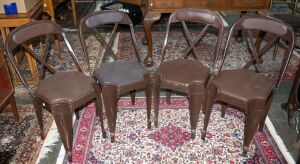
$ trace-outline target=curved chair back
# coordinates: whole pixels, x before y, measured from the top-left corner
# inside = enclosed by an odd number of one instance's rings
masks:
[[[182,24],[185,37],[186,37],[190,47],[188,47],[182,57],[187,57],[188,53],[189,54],[192,50],[197,60],[199,59],[199,55],[197,51],[196,50],[195,46],[203,37],[203,36],[210,26],[215,27],[218,31],[218,37],[216,46],[214,54],[214,61],[213,66],[217,60],[217,56],[220,51],[220,49],[222,41],[224,29],[223,22],[220,16],[214,12],[204,9],[189,8],[185,8],[183,9],[178,10],[171,14],[169,20],[167,24],[166,34],[163,45],[162,54],[162,58],[161,62],[165,61],[164,60],[165,53],[169,35],[170,29],[171,24],[179,22]],[[198,37],[194,42],[185,23],[187,22],[196,23],[200,23],[205,25]]]
[[[117,29],[119,25],[124,25],[129,26],[130,31],[133,44],[136,55],[137,60],[140,62],[140,58],[135,35],[133,28],[133,24],[129,17],[126,13],[118,11],[110,10],[103,10],[105,11],[100,11],[91,13],[82,18],[80,22],[79,28],[79,32],[80,38],[84,53],[86,57],[88,63],[87,63],[89,71],[91,72],[89,54],[86,44],[84,36],[84,33],[90,30],[91,29],[96,33],[97,39],[99,39],[100,44],[105,47],[104,55],[108,52],[114,55],[114,59],[116,55],[111,48],[113,41],[114,41]],[[114,27],[110,35],[109,41],[107,42],[106,43],[106,39],[102,37],[97,29],[98,28],[105,25],[110,25],[114,23]],[[99,63],[103,62],[101,61],[97,61],[95,67],[97,68]]]
[[[62,35],[63,39],[65,42],[71,54],[71,56],[75,63],[77,67],[78,71],[82,71],[79,64],[74,52],[69,42],[66,37],[66,35],[61,27],[55,23],[51,21],[34,21],[16,28],[10,33],[7,39],[6,45],[6,54],[11,63],[20,79],[23,84],[32,96],[28,84],[15,57],[15,51],[18,47],[22,48],[26,51],[35,59],[41,64],[39,72],[41,80],[44,76],[44,69],[45,67],[52,73],[58,72],[55,68],[47,62],[50,54],[49,50],[50,46],[50,35]],[[35,50],[30,49],[26,43],[34,39],[42,36],[46,36],[45,43],[45,48],[44,52],[45,52],[44,56],[38,55],[33,51]]]
[[[293,29],[287,24],[280,20],[270,17],[260,16],[257,15],[253,16],[246,16],[237,21],[231,28],[227,38],[220,68],[219,69],[219,73],[221,70],[228,52],[230,40],[232,38],[234,31],[241,30],[245,33],[244,37],[250,50],[251,56],[250,60],[243,68],[248,69],[251,65],[255,65],[256,72],[259,72],[258,68],[258,64],[260,64],[262,60],[261,59],[262,55],[266,53],[269,49],[275,45],[278,39],[281,39],[287,43],[285,49],[286,49],[284,57],[282,61],[278,78],[275,87],[276,90],[280,83],[287,68],[287,66],[292,55],[294,45],[295,35]],[[258,50],[257,46],[258,42],[254,43],[254,31],[261,33],[257,36],[262,36],[261,34],[265,35],[267,33],[271,35],[271,37],[264,46]]]

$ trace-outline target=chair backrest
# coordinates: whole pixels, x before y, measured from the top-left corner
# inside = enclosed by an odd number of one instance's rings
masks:
[[[119,25],[125,25],[129,27],[133,44],[136,55],[136,59],[140,62],[141,62],[137,45],[137,43],[134,31],[132,22],[127,14],[123,12],[112,10],[104,10],[102,11],[92,12],[81,19],[79,27],[79,32],[80,38],[84,53],[86,57],[88,63],[87,63],[89,71],[91,72],[89,54],[86,44],[85,40],[84,33],[92,29],[96,34],[97,39],[99,39],[100,44],[105,47],[104,54],[109,51],[109,53],[113,54],[115,58],[115,55],[111,47],[113,42],[115,38],[116,32]],[[102,37],[97,29],[103,26],[108,25],[112,25],[110,24],[114,24],[114,28],[111,32],[108,42],[106,42],[106,39]],[[98,64],[102,62],[103,61],[97,61],[96,64],[96,68]]]
[[[203,38],[203,36],[207,31],[210,26],[213,27],[218,30],[217,42],[216,47],[214,53],[214,61],[213,65],[215,64],[217,57],[218,53],[219,53],[222,41],[224,28],[222,19],[221,18],[218,14],[209,10],[204,9],[188,8],[183,8],[185,9],[180,9],[175,11],[175,12],[170,15],[167,25],[166,34],[163,45],[161,62],[163,62],[168,40],[170,29],[171,24],[174,23],[180,22],[181,23],[183,27],[183,31],[186,38],[190,47],[188,47],[184,54],[183,53],[182,57],[187,57],[188,53],[190,53],[192,50],[194,54],[196,59],[198,60],[199,56],[198,52],[197,52],[195,47],[199,41]],[[197,28],[202,28],[202,29],[198,37],[194,42],[192,38],[192,37],[185,23],[187,22],[194,23],[199,23],[205,25],[204,28],[200,27]]]
[[[6,45],[6,54],[8,58],[15,70],[21,81],[32,96],[28,84],[15,57],[16,54],[15,51],[20,48],[30,54],[40,65],[39,75],[40,79],[44,78],[45,68],[49,70],[52,73],[58,72],[55,68],[47,62],[48,59],[51,54],[49,51],[50,45],[50,35],[61,35],[67,46],[72,58],[74,62],[77,67],[78,71],[82,71],[75,54],[69,42],[66,37],[66,35],[61,27],[55,23],[51,21],[35,21],[22,25],[14,29],[9,35],[7,39]],[[46,37],[45,42],[44,56],[38,55],[35,52],[35,51],[28,47],[27,43],[30,41],[34,41],[34,39],[43,37],[44,36]]]
[[[219,69],[219,73],[221,70],[228,52],[230,40],[233,36],[234,32],[241,30],[243,31],[243,36],[246,41],[247,45],[249,48],[251,56],[250,61],[243,68],[248,69],[251,65],[255,65],[256,72],[258,72],[258,64],[261,64],[261,60],[259,58],[274,46],[278,41],[280,39],[286,42],[285,52],[280,69],[278,78],[275,87],[277,89],[279,85],[285,72],[293,51],[295,36],[293,29],[289,25],[285,23],[280,20],[270,17],[255,15],[251,16],[245,16],[238,20],[231,28],[227,38],[220,68]],[[262,32],[271,36],[267,41],[265,45],[259,49],[256,47],[256,43],[254,43],[254,32]]]

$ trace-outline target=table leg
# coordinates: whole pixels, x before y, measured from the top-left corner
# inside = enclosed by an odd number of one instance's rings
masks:
[[[37,82],[38,80],[38,70],[37,63],[35,59],[36,58],[33,58],[30,54],[26,52],[27,59],[31,73],[32,77],[34,82]],[[33,47],[31,43],[29,46],[29,48],[33,50]]]
[[[242,30],[239,30],[237,36],[236,34],[235,40],[238,42],[242,42],[243,41],[242,34]],[[241,11],[240,18],[246,15],[247,13],[247,11]]]
[[[293,113],[297,110],[296,93],[296,92],[300,93],[299,92],[298,90],[297,92],[297,85],[299,85],[300,75],[300,64],[298,64],[298,69],[295,75],[295,78],[293,82],[289,97],[288,96],[288,101],[286,103],[282,103],[281,106],[281,108],[285,110],[287,112],[288,116],[288,123],[291,128],[291,118],[293,118]]]
[[[6,41],[7,36],[4,28],[2,27],[0,27],[2,39],[3,39],[3,43],[7,42]]]
[[[160,19],[161,15],[160,13],[148,13],[145,15],[144,22],[144,26],[145,36],[147,43],[148,50],[148,54],[144,62],[146,66],[152,66],[154,64],[153,59],[153,49],[152,34],[151,29],[154,22]]]
[[[77,26],[77,22],[76,11],[76,5],[75,0],[71,0],[72,11],[73,21],[74,26]]]

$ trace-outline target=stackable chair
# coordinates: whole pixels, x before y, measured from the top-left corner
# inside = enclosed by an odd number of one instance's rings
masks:
[[[216,101],[218,101],[235,106],[245,114],[245,128],[244,132],[243,155],[246,155],[252,139],[258,127],[262,130],[274,95],[283,77],[292,54],[292,52],[294,45],[294,33],[292,28],[288,25],[277,19],[261,16],[245,16],[236,22],[231,29],[227,38],[221,66],[218,75],[212,81],[207,90],[207,99],[203,132],[201,137],[204,141],[213,104]],[[242,68],[233,70],[222,70],[223,63],[228,53],[230,47],[234,48],[233,46],[229,46],[233,33],[238,30],[244,31],[246,41],[251,53],[251,58],[249,58],[249,62]],[[259,73],[262,72],[260,64],[263,62],[267,62],[261,57],[276,43],[278,39],[280,39],[288,43],[287,48],[284,52],[282,59],[282,62],[279,69],[278,78],[275,84],[271,80]],[[254,32],[261,32],[261,31],[267,33],[270,37],[263,46],[260,50],[255,49],[254,36]],[[221,109],[222,113],[221,116],[224,117],[226,108],[224,104]],[[250,69],[254,66],[256,68]]]
[[[162,52],[162,58],[161,63],[154,75],[153,95],[154,97],[155,127],[158,125],[158,115],[159,107],[160,89],[174,90],[188,95],[189,101],[189,106],[191,129],[191,138],[195,139],[196,128],[200,112],[205,104],[205,89],[209,80],[211,71],[208,67],[204,66],[199,59],[201,54],[195,47],[199,42],[210,27],[217,30],[217,41],[214,52],[214,60],[211,69],[213,69],[218,53],[219,53],[223,36],[223,22],[219,15],[212,11],[201,9],[186,8],[178,10],[171,14],[167,26]],[[182,23],[184,35],[185,36],[189,46],[184,51],[181,57],[170,61],[164,61],[164,57],[167,45],[171,24],[178,22]],[[199,33],[194,39],[189,31],[186,25],[187,21],[189,23],[199,23],[205,25],[203,28],[199,26]],[[187,58],[192,52],[196,60],[191,60]]]
[[[73,130],[72,125],[72,117],[74,110],[78,114],[78,109],[95,99],[96,107],[96,115],[100,117],[102,132],[103,136],[106,136],[103,126],[103,118],[101,106],[101,99],[99,99],[95,93],[94,87],[98,86],[92,78],[83,74],[73,50],[70,45],[62,28],[58,25],[50,21],[36,21],[18,27],[11,32],[6,43],[6,53],[11,63],[23,84],[33,98],[33,103],[41,132],[41,138],[44,139],[43,114],[43,108],[51,112],[54,118],[69,161],[72,159]],[[51,35],[61,35],[77,68],[77,70],[65,72],[60,72],[53,67],[50,63],[56,63],[52,61],[48,62],[49,56],[55,56],[50,51]],[[39,84],[34,89],[29,86],[24,75],[25,71],[21,70],[18,63],[15,58],[16,53],[15,52],[20,49],[26,51],[40,63],[40,68],[39,72],[40,78]],[[27,42],[32,41],[37,38],[45,38],[45,55],[38,55],[26,45]],[[45,76],[46,68],[52,75]]]
[[[88,61],[89,61],[89,56],[83,33],[93,30],[100,41],[101,45],[105,47],[104,54],[107,55],[111,55],[115,59],[117,58],[112,49],[112,44],[116,34],[117,29],[119,25],[123,25],[122,28],[129,27],[132,39],[133,46],[136,54],[136,59],[128,60],[118,60],[111,62],[106,63],[100,62],[101,64],[100,68],[96,68],[94,71],[94,76],[100,88],[98,91],[99,96],[102,96],[104,104],[106,115],[107,113],[108,122],[111,138],[111,142],[115,142],[115,136],[117,113],[117,104],[119,96],[126,93],[131,92],[133,105],[135,96],[134,91],[140,89],[145,89],[146,93],[147,105],[147,122],[148,128],[151,128],[150,111],[151,113],[151,91],[150,76],[147,70],[140,63],[140,58],[132,22],[127,14],[123,12],[110,10],[104,11],[94,12],[87,15],[81,20],[79,29],[81,42],[83,49]],[[99,28],[110,24],[115,25],[109,37],[108,41],[103,37],[99,31]]]

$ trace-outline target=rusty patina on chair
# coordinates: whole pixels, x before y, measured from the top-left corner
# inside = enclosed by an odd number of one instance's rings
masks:
[[[202,138],[204,141],[210,116],[214,102],[218,101],[238,107],[245,115],[245,128],[244,132],[243,155],[247,155],[248,148],[257,129],[262,130],[274,95],[283,77],[292,54],[292,52],[294,45],[294,31],[290,26],[279,20],[270,17],[260,16],[245,16],[236,22],[231,29],[227,38],[221,66],[217,77],[212,80],[207,90],[207,98],[205,116],[203,133],[202,134]],[[229,50],[229,44],[233,34],[236,30],[243,30],[245,34],[244,36],[251,53],[251,58],[242,69],[229,70],[222,70],[222,66]],[[275,84],[265,76],[258,73],[262,71],[260,66],[262,62],[269,62],[262,60],[262,56],[272,47],[275,45],[278,39],[281,39],[287,42],[287,48],[282,58],[282,62],[279,69],[278,78]],[[255,49],[254,36],[254,31],[265,32],[271,37],[264,46],[259,50]],[[226,105],[222,105],[222,112],[221,117],[225,116]],[[254,66],[253,71],[248,69],[250,66]]]
[[[101,117],[100,119],[103,137],[106,136],[103,125],[103,114],[101,105],[101,100],[96,95],[94,88],[98,86],[92,78],[83,74],[73,50],[66,37],[66,35],[61,27],[50,21],[36,21],[18,27],[11,32],[8,38],[6,45],[7,56],[22,82],[33,98],[33,104],[35,108],[37,118],[41,131],[41,138],[44,139],[44,130],[42,117],[43,113],[43,108],[51,112],[54,118],[61,138],[67,154],[68,160],[72,160],[72,149],[73,139],[72,116],[74,111],[78,114],[78,109],[79,109],[95,99],[96,107],[96,115]],[[66,72],[59,72],[47,61],[52,53],[50,53],[50,39],[51,35],[61,35],[66,45],[77,68],[77,70]],[[23,49],[32,55],[40,64],[40,82],[35,90],[29,87],[23,74],[24,73],[20,68],[15,58],[15,52],[19,49]],[[41,38],[45,37],[45,56],[38,55],[29,48],[25,43],[36,38]],[[44,78],[46,69],[54,75]]]

